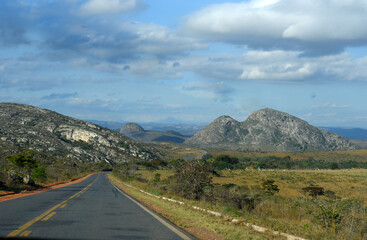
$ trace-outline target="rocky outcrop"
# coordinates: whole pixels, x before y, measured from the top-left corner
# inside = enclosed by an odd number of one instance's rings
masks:
[[[222,116],[215,120],[204,129],[185,141],[186,144],[197,145],[204,147],[216,147],[239,150],[287,151],[304,151],[327,150],[332,150],[353,149],[357,148],[351,141],[336,134],[329,133],[319,129],[309,124],[305,121],[286,113],[267,108],[253,113],[243,122],[239,122],[228,116]]]
[[[136,123],[127,123],[121,128],[120,133],[128,137],[139,140],[139,138],[141,138],[145,136],[145,131],[141,126]]]
[[[0,146],[3,148],[18,149],[32,149],[52,155],[59,158],[66,158],[73,161],[88,162],[96,162],[105,161],[112,164],[131,160],[135,159],[148,161],[162,157],[161,153],[152,147],[138,143],[114,131],[99,126],[92,123],[65,116],[52,111],[42,109],[27,105],[10,103],[0,103]]]

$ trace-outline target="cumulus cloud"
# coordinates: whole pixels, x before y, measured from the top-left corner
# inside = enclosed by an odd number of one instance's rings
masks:
[[[106,14],[114,14],[123,12],[127,12],[135,9],[139,7],[141,1],[137,0],[89,0],[81,6],[81,11],[83,14],[92,15],[97,14],[95,15]]]
[[[182,54],[187,51],[206,48],[208,46],[190,37],[182,36],[175,31],[165,27],[155,24],[148,24],[126,21],[116,18],[102,19],[99,17],[94,17],[83,19],[83,24],[81,24],[79,19],[71,17],[67,22],[61,21],[54,23],[54,27],[52,31],[49,30],[48,24],[42,24],[40,31],[44,32],[44,40],[45,44],[48,48],[48,55],[52,52],[58,59],[69,58],[76,58],[85,57],[91,60],[111,62],[122,62],[143,56],[153,56],[159,58],[164,58]]]
[[[162,58],[183,54],[187,51],[206,48],[208,46],[194,38],[182,35],[175,30],[153,23],[141,23],[126,20],[115,14],[106,14],[112,12],[130,11],[137,8],[141,5],[140,0],[90,0],[81,5],[81,1],[37,1],[30,3],[23,1],[0,1],[0,45],[7,45],[18,46],[23,44],[37,48],[43,55],[54,61],[64,61],[70,59],[87,58],[89,62],[121,62],[147,55]],[[76,9],[84,9],[89,15],[79,13]],[[106,13],[104,16],[99,14]]]
[[[321,55],[334,54],[342,51],[346,46],[359,46],[367,44],[367,29],[364,23],[367,22],[367,2],[358,0],[328,1],[311,0],[307,1],[299,0],[269,0],[265,1],[253,0],[248,2],[234,3],[228,3],[212,5],[188,16],[183,28],[184,31],[192,35],[206,39],[208,41],[221,41],[230,43],[246,45],[251,48],[268,50],[275,49],[295,50],[304,52],[305,55]]]
[[[367,58],[353,59],[348,53],[343,53],[336,55],[317,57],[311,57],[305,58],[299,57],[300,52],[275,50],[277,51],[250,51],[242,55],[235,55],[227,54],[217,55],[206,59],[201,56],[193,57],[189,59],[180,60],[180,69],[190,69],[208,78],[225,79],[234,81],[239,80],[283,81],[285,82],[294,81],[300,82],[305,81],[366,81],[367,77],[367,70],[363,67],[367,62]]]

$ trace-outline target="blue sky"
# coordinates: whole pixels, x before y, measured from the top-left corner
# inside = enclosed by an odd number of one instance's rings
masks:
[[[115,121],[160,122],[173,118],[183,122],[207,123],[222,115],[229,115],[242,122],[254,111],[267,107],[290,113],[317,126],[367,127],[367,26],[367,2],[354,0],[308,0],[258,0],[242,1],[132,0],[0,0],[0,101],[24,103],[53,110],[76,118]]]

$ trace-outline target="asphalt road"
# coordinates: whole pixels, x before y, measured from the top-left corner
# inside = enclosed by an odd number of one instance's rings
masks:
[[[146,211],[132,200],[113,186],[108,180],[105,173],[98,173],[81,182],[71,185],[37,194],[23,197],[8,201],[0,202],[0,237],[59,239],[157,239],[190,239],[188,236],[177,230],[171,225],[157,216]]]

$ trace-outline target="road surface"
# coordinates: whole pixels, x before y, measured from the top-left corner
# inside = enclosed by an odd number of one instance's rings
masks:
[[[22,197],[17,199],[0,202],[0,237],[4,237],[58,239],[138,239],[190,239],[187,235],[178,230],[170,224],[163,220],[153,213],[149,213],[112,185],[108,180],[105,173],[97,173],[83,181],[75,184],[56,189],[33,195]]]

